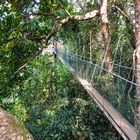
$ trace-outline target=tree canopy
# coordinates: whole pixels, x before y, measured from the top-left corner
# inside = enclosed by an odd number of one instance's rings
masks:
[[[42,51],[54,42],[61,41],[66,49],[78,55],[83,55],[87,57],[93,57],[98,60],[103,60],[105,63],[104,67],[106,68],[108,72],[112,72],[112,66],[110,62],[112,62],[139,69],[139,61],[134,61],[134,57],[133,53],[136,53],[136,60],[139,60],[139,53],[136,52],[139,50],[139,43],[137,43],[140,38],[136,36],[135,31],[139,36],[139,32],[136,25],[134,26],[135,21],[139,23],[139,15],[135,14],[139,9],[137,0],[131,1],[133,0],[100,0],[96,1],[92,0],[77,1],[73,0],[1,0],[0,3],[0,82],[0,102],[2,107],[20,118],[31,132],[36,139],[77,139],[82,140],[91,139],[98,139],[96,138],[114,140],[118,138],[117,134],[110,124],[92,101],[85,91],[72,77],[65,68],[60,63],[58,59],[55,65],[52,61],[52,56],[49,54],[42,55]],[[136,115],[137,120],[140,120],[139,99],[139,88],[136,87],[127,95],[131,88],[127,88],[124,95],[128,101],[129,95],[134,99],[134,93],[136,89],[136,97],[138,101],[138,104],[136,108],[138,115]],[[133,73],[122,69],[119,74],[125,77],[130,73],[129,80],[132,80],[135,74],[136,82],[139,85],[140,77],[138,72]],[[107,81],[112,81],[107,77],[101,77],[103,85]],[[106,91],[111,89],[105,88]],[[128,112],[132,112],[131,108]],[[133,122],[134,120],[128,117]],[[105,132],[107,128],[108,133]],[[140,125],[138,122],[138,128]]]

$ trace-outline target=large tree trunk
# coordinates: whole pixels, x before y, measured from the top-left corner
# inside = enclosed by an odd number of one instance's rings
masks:
[[[103,0],[102,5],[100,10],[101,22],[101,28],[103,40],[104,50],[104,60],[103,60],[105,63],[104,62],[105,66],[104,66],[110,73],[112,70],[112,64],[109,62],[112,62],[112,52],[110,44],[109,32],[108,23],[107,8],[107,2],[108,2],[107,0]]]
[[[32,136],[25,127],[23,123],[17,119],[18,118],[8,113],[1,108],[0,109],[0,140],[33,140],[34,138]]]
[[[134,0],[135,17],[135,30],[136,46],[136,50],[134,52],[134,65],[135,69],[138,69],[140,70],[140,0]],[[138,85],[136,88],[136,102],[135,109],[136,121],[136,125],[137,129],[140,129],[140,88]],[[137,70],[135,70],[135,74],[136,82],[139,86],[140,84],[140,71]]]

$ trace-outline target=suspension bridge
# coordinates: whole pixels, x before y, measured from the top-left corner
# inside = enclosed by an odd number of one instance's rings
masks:
[[[138,133],[134,126],[135,119],[134,110],[134,102],[135,98],[134,94],[135,92],[136,86],[140,86],[134,82],[133,70],[134,69],[129,67],[123,66],[119,64],[112,63],[113,72],[109,72],[108,70],[103,67],[104,63],[104,62],[89,58],[78,55],[59,49],[58,50],[58,57],[60,60],[66,67],[74,76],[85,89],[103,112],[122,137],[125,140],[139,140],[137,136],[139,134]]]

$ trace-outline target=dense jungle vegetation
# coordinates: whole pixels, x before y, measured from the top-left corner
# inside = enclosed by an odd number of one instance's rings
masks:
[[[62,64],[59,59],[53,61],[53,55],[49,53],[42,55],[43,50],[56,42],[63,42],[65,49],[73,53],[90,57],[107,62],[104,67],[110,72],[113,72],[111,62],[112,62],[130,67],[135,63],[135,67],[139,68],[139,61],[133,61],[133,54],[135,49],[140,47],[136,44],[134,31],[138,31],[134,27],[134,2],[130,0],[81,0],[77,1],[71,0],[0,0],[0,107],[19,118],[24,123],[26,127],[36,140],[117,140],[122,139],[111,124],[84,89],[74,78]],[[139,89],[138,87],[132,87],[128,84],[124,82],[125,88],[120,86],[122,85],[121,81],[119,84],[119,90],[117,93],[124,91],[125,95],[117,95],[116,99],[119,104],[122,102],[127,105],[126,108],[121,108],[120,112],[124,113],[129,120],[134,124],[134,121],[128,113],[135,112],[128,102],[134,97],[134,92],[136,92],[136,98],[139,97]],[[111,85],[105,86],[107,82],[110,83],[110,77],[99,77],[101,81],[98,87],[100,92],[104,92],[107,96],[113,95],[115,92],[111,89]],[[134,82],[134,76],[132,71],[118,68],[115,72],[124,77]],[[137,125],[137,129],[140,125],[140,117],[139,98],[138,98],[137,103],[136,111],[139,115],[136,115]],[[136,73],[136,83],[139,84],[139,73]],[[122,101],[120,96],[125,96],[125,101]],[[101,87],[101,83],[104,88],[104,91]]]

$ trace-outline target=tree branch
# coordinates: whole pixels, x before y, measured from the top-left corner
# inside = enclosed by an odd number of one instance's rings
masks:
[[[118,10],[123,16],[127,18],[127,21],[128,19],[131,24],[133,24],[133,23],[128,15],[119,7],[115,5],[112,6],[112,7]]]
[[[45,39],[47,43],[48,41],[48,40],[62,28],[62,26],[63,26],[68,23],[68,22],[73,20],[78,21],[80,21],[92,19],[100,15],[100,14],[99,10],[96,10],[89,12],[83,15],[74,15],[68,16],[68,17],[61,20],[60,21],[58,25],[52,29],[52,30],[48,35],[44,35],[40,37],[38,36],[32,37],[32,39],[37,39],[38,40]]]
[[[62,27],[63,26],[68,23],[68,22],[72,20],[76,20],[79,21],[92,19],[100,15],[99,11],[98,10],[94,10],[94,11],[89,12],[83,15],[73,15],[61,20],[59,24],[53,29],[52,30],[46,37],[46,35],[40,36],[42,37],[37,36],[35,37],[31,37],[31,39],[36,39],[38,40],[45,39],[47,43],[51,37],[59,31]],[[27,62],[22,65],[14,74],[10,80],[8,80],[8,82],[21,70],[24,68],[34,59],[40,54],[41,54],[43,50],[45,47],[42,47],[41,49],[34,54],[33,54],[31,59]],[[4,87],[0,88],[1,89]],[[5,84],[4,85],[5,87]]]

